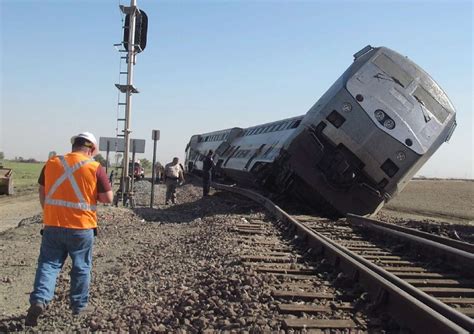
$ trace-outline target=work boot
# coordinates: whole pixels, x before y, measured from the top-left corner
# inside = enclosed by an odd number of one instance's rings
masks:
[[[28,310],[25,320],[25,325],[28,326],[37,326],[39,317],[43,312],[45,308],[44,304],[40,303],[33,303]]]

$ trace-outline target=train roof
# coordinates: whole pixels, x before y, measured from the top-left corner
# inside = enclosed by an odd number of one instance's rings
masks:
[[[243,128],[243,130],[247,130],[255,128],[263,127],[272,125],[274,124],[288,122],[302,119],[306,115],[299,115],[301,116],[297,116],[279,120],[266,123],[264,123],[252,126],[245,128]]]

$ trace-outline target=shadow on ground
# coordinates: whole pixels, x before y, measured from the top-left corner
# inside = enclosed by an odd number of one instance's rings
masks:
[[[257,211],[263,210],[259,205],[248,199],[225,192],[218,191],[207,197],[201,198],[191,202],[181,203],[169,205],[160,205],[156,208],[142,207],[135,207],[134,212],[147,221],[165,223],[187,223],[200,218],[223,214],[248,214]]]

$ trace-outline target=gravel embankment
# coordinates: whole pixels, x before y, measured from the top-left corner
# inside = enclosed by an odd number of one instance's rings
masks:
[[[230,229],[235,222],[243,219],[264,218],[264,214],[251,203],[244,199],[236,199],[225,193],[216,193],[205,199],[200,198],[201,189],[196,185],[188,184],[178,189],[179,204],[172,206],[157,205],[163,203],[164,189],[162,185],[157,186],[156,209],[137,207],[134,212],[127,209],[107,207],[100,211],[100,231],[95,243],[93,276],[91,288],[91,303],[95,308],[95,312],[87,316],[73,317],[68,308],[69,262],[59,276],[55,298],[44,315],[40,319],[40,324],[34,331],[101,331],[150,332],[199,332],[238,329],[242,332],[251,331],[278,330],[279,326],[269,292],[261,278],[239,264],[236,245],[231,239]],[[28,223],[24,222],[21,227],[6,232],[12,234],[18,233],[17,238],[3,236],[3,240],[23,238],[25,243],[29,240],[34,248],[38,250],[40,238],[36,236],[40,224],[32,224],[34,219]],[[26,309],[10,313],[3,311],[0,320],[0,331],[24,331],[23,319]],[[143,181],[136,184],[137,204],[149,203],[149,183]],[[24,274],[30,276],[28,281],[32,286],[37,252],[32,252],[34,258],[28,258]],[[19,254],[11,251],[8,262],[13,263]],[[13,286],[17,283],[13,277],[7,284]]]

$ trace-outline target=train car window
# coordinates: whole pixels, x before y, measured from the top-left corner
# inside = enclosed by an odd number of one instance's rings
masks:
[[[267,156],[271,151],[272,149],[273,151],[273,146],[270,146],[265,152],[263,155],[263,157],[267,157]]]
[[[421,86],[418,86],[413,93],[413,97],[424,107],[430,111],[440,122],[440,123],[444,123],[447,118],[449,114],[433,96]]]
[[[238,147],[234,147],[234,150],[232,151],[231,152],[224,163],[224,165],[225,167],[228,162],[237,151],[240,147],[239,145]]]
[[[396,83],[404,88],[408,87],[411,82],[412,82],[413,78],[407,73],[397,64],[393,60],[383,53],[379,54],[372,62],[380,69],[386,74]]]
[[[296,120],[298,121],[295,121],[291,127],[292,129],[293,127],[293,129],[298,127],[301,122],[301,120]]]

